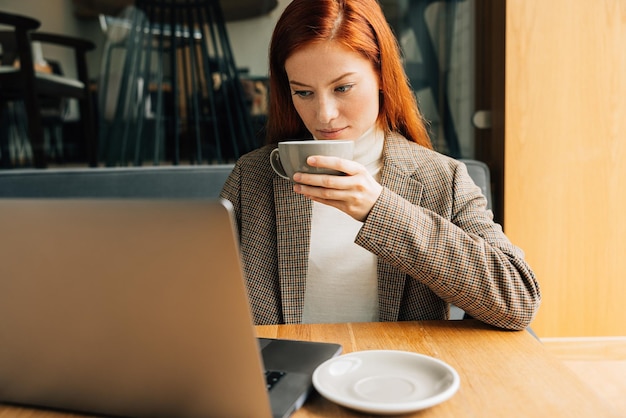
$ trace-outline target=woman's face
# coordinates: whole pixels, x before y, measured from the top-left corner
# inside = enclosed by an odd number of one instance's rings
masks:
[[[356,139],[373,127],[377,120],[379,109],[379,78],[371,63],[360,55],[335,42],[315,43],[302,48],[291,55],[285,62],[285,68],[289,81],[294,106],[304,124],[316,139]]]

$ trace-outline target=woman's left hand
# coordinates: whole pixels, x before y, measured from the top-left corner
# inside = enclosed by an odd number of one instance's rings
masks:
[[[344,212],[359,221],[364,222],[382,191],[383,187],[372,177],[364,166],[357,162],[336,157],[320,156],[310,156],[307,160],[307,164],[313,167],[321,167],[328,168],[343,172],[345,176],[335,175],[296,173],[293,180],[297,182],[294,186],[294,191],[309,198],[314,201],[332,206]]]

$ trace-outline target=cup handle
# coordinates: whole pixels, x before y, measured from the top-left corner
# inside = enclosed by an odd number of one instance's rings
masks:
[[[270,163],[274,171],[281,177],[285,179],[290,180],[285,171],[280,160],[280,156],[278,147],[271,151],[270,158]]]

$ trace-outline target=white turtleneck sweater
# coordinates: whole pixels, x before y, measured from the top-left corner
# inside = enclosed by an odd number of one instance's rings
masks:
[[[354,243],[357,234],[363,224],[333,207],[314,202],[312,214],[310,251],[302,323],[364,322],[378,320],[377,257],[373,254]],[[384,140],[384,132],[373,127],[355,142],[354,160],[364,165],[372,176],[379,182],[382,163],[382,155]]]

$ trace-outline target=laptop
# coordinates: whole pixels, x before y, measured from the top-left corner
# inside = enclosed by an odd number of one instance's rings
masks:
[[[223,200],[26,199],[0,199],[0,402],[111,416],[146,417],[286,417],[300,407],[312,389],[311,374],[320,363],[341,353],[340,344],[257,338],[253,327],[239,255],[231,204]],[[266,375],[274,376],[275,384],[269,390]]]

